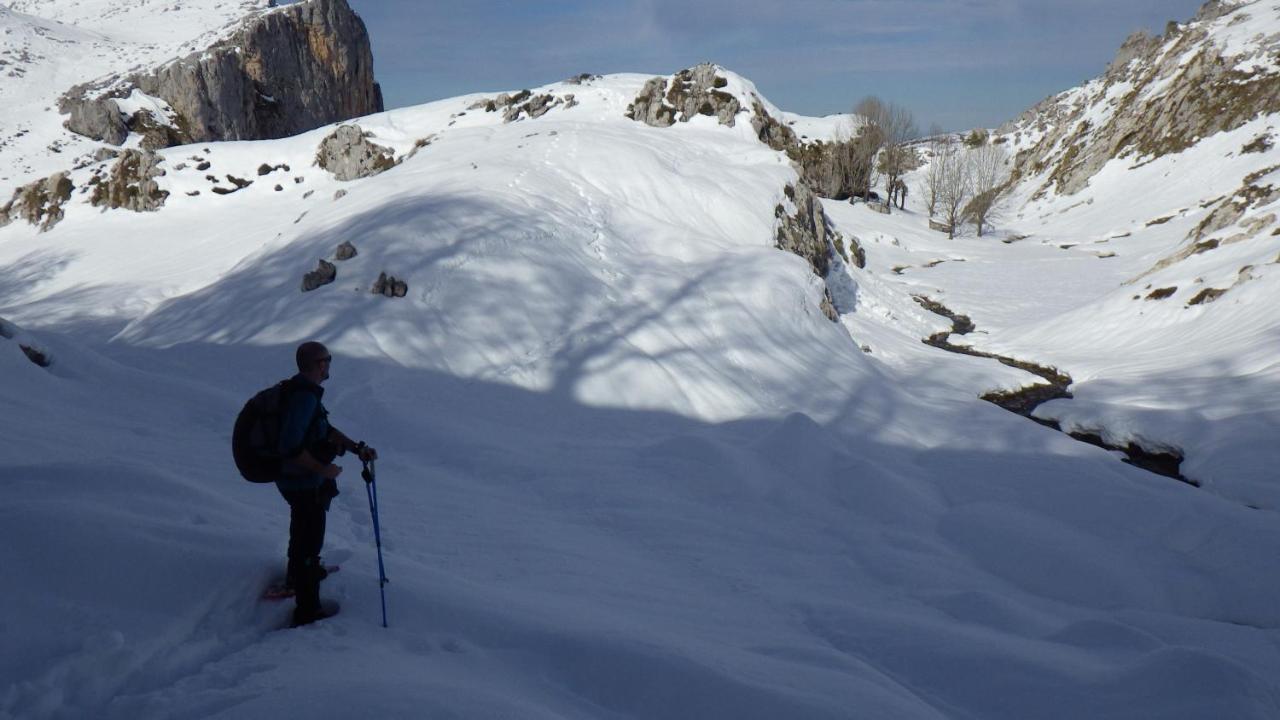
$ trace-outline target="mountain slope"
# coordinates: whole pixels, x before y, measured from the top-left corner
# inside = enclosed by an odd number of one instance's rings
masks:
[[[962,307],[992,285],[980,266],[1074,287],[1101,258],[1027,240],[1010,244],[932,236],[919,209],[886,217],[849,204],[824,202],[833,224],[865,245],[869,266],[861,271],[834,258],[825,286],[805,260],[774,248],[798,171],[751,128],[749,82],[716,69],[743,110],[732,128],[707,115],[655,129],[625,116],[650,76],[616,75],[532,89],[547,111],[506,122],[497,97],[474,95],[359,119],[371,175],[344,182],[314,163],[334,127],[276,141],[213,143],[157,151],[164,204],[151,213],[91,206],[92,179],[118,160],[73,170],[64,220],[47,232],[17,221],[0,229],[2,315],[0,413],[0,562],[21,592],[0,596],[0,717],[275,717],[299,714],[488,717],[1272,718],[1279,711],[1276,527],[1270,514],[1152,474],[977,399],[976,388],[1025,384],[1023,371],[930,348],[919,339],[947,325],[909,297],[924,290]],[[382,629],[369,510],[350,458],[332,511],[326,557],[345,566],[324,587],[345,609],[333,620],[296,632],[273,632],[288,610],[256,599],[282,562],[287,511],[273,490],[238,481],[227,450],[232,418],[249,393],[290,372],[293,346],[314,337],[336,355],[325,399],[337,426],[376,445],[390,628]],[[975,301],[992,342],[1042,307]],[[336,280],[302,293],[303,274],[330,260]],[[407,283],[402,298],[370,292],[383,272]],[[1167,249],[1169,237],[1134,236],[1151,257]],[[828,288],[842,314],[834,324],[821,309]],[[20,344],[45,351],[49,368],[30,363]],[[340,242],[355,244],[355,258],[336,260]]]
[[[1036,410],[1037,417],[1058,422],[1067,430],[1098,435],[1115,447],[1130,444],[1183,455],[1184,476],[1253,507],[1280,508],[1271,470],[1280,459],[1272,439],[1280,421],[1280,368],[1273,349],[1279,327],[1272,312],[1280,258],[1280,149],[1273,144],[1280,121],[1280,101],[1267,100],[1233,109],[1232,120],[1207,108],[1221,90],[1193,67],[1249,68],[1251,80],[1275,88],[1280,66],[1268,66],[1280,34],[1280,10],[1272,3],[1209,3],[1198,18],[1137,53],[1127,45],[1104,77],[1061,95],[1028,114],[993,140],[1018,152],[997,238],[955,243],[871,216],[837,220],[909,242],[909,253],[868,251],[873,272],[946,258],[954,261],[909,272],[905,283],[973,319],[980,331],[960,340],[982,350],[1058,368],[1073,377],[1073,399],[1051,401]],[[1177,129],[1159,153],[1143,150],[1134,126],[1165,134],[1170,102],[1187,118],[1200,117],[1204,124]]]

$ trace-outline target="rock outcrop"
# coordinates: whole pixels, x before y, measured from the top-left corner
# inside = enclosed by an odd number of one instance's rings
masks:
[[[252,16],[227,39],[205,50],[172,62],[156,70],[122,77],[112,77],[71,89],[60,99],[59,110],[69,116],[65,124],[73,132],[114,144],[121,144],[131,131],[143,133],[149,148],[194,142],[282,138],[324,125],[384,110],[380,87],[374,80],[372,56],[366,27],[344,0],[307,0]],[[153,114],[139,112],[125,118],[116,100],[128,97],[135,89],[167,104],[174,111],[172,122],[157,124]]]
[[[315,162],[320,167],[330,172],[340,181],[349,181],[378,174],[396,165],[394,150],[368,141],[372,134],[364,131],[357,125],[341,125],[324,139],[319,146]]]
[[[64,217],[63,205],[70,199],[74,186],[67,172],[61,172],[25,185],[17,189],[8,203],[0,208],[0,228],[17,219],[21,219],[39,227],[42,232],[49,230]]]
[[[93,206],[108,209],[122,208],[138,212],[156,211],[163,206],[170,192],[161,189],[156,179],[166,174],[160,166],[164,159],[154,152],[129,149],[122,152],[104,176],[99,170],[87,182],[92,189],[90,202]]]
[[[821,201],[803,181],[787,186],[784,190],[788,203],[779,205],[775,208],[776,228],[776,247],[806,259],[814,273],[825,281],[831,266],[831,255],[837,242],[843,247],[843,239],[830,226],[830,222],[822,208]],[[829,291],[826,291],[822,305],[823,313],[834,322],[838,317]],[[857,253],[862,254],[859,247]]]
[[[1000,131],[1022,147],[1015,160],[1015,178],[1043,175],[1040,193],[1052,191],[1067,195],[1077,193],[1109,160],[1126,157],[1147,161],[1184,150],[1202,138],[1235,129],[1262,113],[1280,110],[1280,74],[1275,71],[1273,58],[1280,54],[1280,35],[1262,36],[1242,50],[1216,41],[1216,34],[1256,8],[1211,0],[1190,24],[1171,23],[1164,35],[1156,38],[1137,32],[1125,42],[1103,76],[1082,87],[1055,96],[1028,111]]]
[[[686,122],[698,115],[714,116],[723,125],[734,127],[738,113],[742,110],[741,104],[735,96],[720,89],[728,86],[728,80],[718,74],[718,67],[708,62],[680,71],[670,78],[656,77],[648,81],[626,111],[626,117],[657,127],[669,127],[677,121]]]
[[[565,110],[578,104],[574,94],[568,94],[557,96],[547,93],[536,95],[526,89],[513,94],[503,93],[491,99],[482,99],[469,106],[467,110],[482,110],[486,112],[502,112],[504,124],[527,118],[534,119],[541,117],[554,108],[562,106]]]

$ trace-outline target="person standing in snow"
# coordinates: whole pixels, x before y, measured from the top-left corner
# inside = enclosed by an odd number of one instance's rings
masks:
[[[323,344],[310,340],[298,346],[295,356],[298,372],[290,381],[291,391],[286,393],[283,402],[278,452],[284,459],[276,486],[290,507],[288,558],[286,586],[294,588],[296,605],[293,615],[293,626],[305,625],[335,614],[336,607],[322,607],[319,597],[319,583],[327,574],[319,558],[324,539],[327,513],[332,499],[338,494],[336,480],[343,469],[331,461],[351,450],[364,462],[377,459],[377,451],[361,442],[355,442],[328,422],[328,413],[321,401],[324,391],[320,384],[329,379],[332,356]]]

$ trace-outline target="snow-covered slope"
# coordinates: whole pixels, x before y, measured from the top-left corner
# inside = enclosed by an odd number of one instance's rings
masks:
[[[1209,489],[1253,506],[1279,508],[1280,496],[1273,469],[1280,463],[1280,356],[1274,350],[1280,319],[1273,311],[1280,281],[1280,104],[1267,102],[1230,130],[1203,127],[1204,138],[1169,136],[1170,147],[1158,155],[1109,145],[1117,125],[1166,122],[1155,96],[1213,95],[1200,73],[1166,68],[1171,52],[1205,65],[1248,66],[1253,73],[1277,73],[1258,58],[1274,54],[1280,31],[1280,6],[1266,1],[1206,7],[1197,21],[1171,31],[1163,46],[1154,40],[1146,60],[1112,63],[1149,84],[1128,95],[1112,74],[1061,96],[994,138],[1018,152],[1024,173],[1005,199],[996,239],[965,237],[956,242],[919,229],[922,220],[886,219],[836,208],[835,219],[888,248],[868,247],[870,272],[894,278],[898,301],[907,293],[926,294],[976,322],[978,331],[962,340],[982,350],[1058,368],[1071,376],[1073,399],[1052,401],[1038,408],[1037,417],[1055,420],[1071,431],[1101,435],[1109,444],[1182,453],[1184,475]],[[1076,190],[1053,179],[1079,171],[1099,155],[1103,161]],[[1043,166],[1026,160],[1035,137]],[[915,211],[924,215],[923,191],[912,197]],[[887,271],[907,267],[901,279]]]
[[[282,141],[204,144],[161,151],[166,204],[151,214],[93,208],[79,191],[99,167],[79,168],[65,219],[46,234],[20,221],[0,229],[0,405],[0,564],[13,591],[0,595],[0,717],[268,717],[297,716],[881,718],[1272,718],[1280,711],[1276,594],[1280,589],[1275,516],[1118,462],[1111,455],[976,399],[982,388],[1025,384],[1026,374],[990,361],[947,354],[918,341],[945,324],[910,300],[912,291],[938,292],[995,334],[1036,316],[1040,299],[981,300],[981,284],[1006,271],[1031,288],[1075,287],[1101,259],[1037,242],[937,241],[919,210],[889,216],[828,202],[830,218],[867,249],[867,270],[838,265],[827,281],[843,315],[837,324],[822,315],[823,285],[801,258],[774,249],[776,214],[797,171],[742,121],[730,129],[708,116],[657,129],[623,116],[649,75],[617,75],[533,90],[565,101],[536,118],[506,123],[473,95],[360,119],[359,125],[401,162],[378,175],[343,183],[312,163],[329,127]],[[381,628],[374,547],[366,498],[349,458],[331,516],[326,557],[344,565],[324,586],[344,612],[310,629],[274,633],[288,610],[256,599],[283,560],[287,510],[274,491],[238,480],[227,448],[234,413],[253,391],[290,373],[294,345],[320,338],[336,355],[326,400],[336,426],[377,446],[390,628]],[[298,286],[319,259],[334,261],[336,281],[304,294]],[[404,298],[369,292],[381,272],[407,282]],[[945,254],[970,260],[892,272]],[[28,361],[23,344],[53,360],[47,369]],[[343,262],[333,254],[347,240],[359,254]],[[749,88],[747,81],[724,71],[727,88]],[[1152,253],[1160,239],[1134,235]]]

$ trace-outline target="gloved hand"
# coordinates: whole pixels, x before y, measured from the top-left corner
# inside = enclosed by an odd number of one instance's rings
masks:
[[[363,462],[368,462],[376,460],[378,456],[376,450],[362,442],[357,443],[356,451],[357,457]]]

